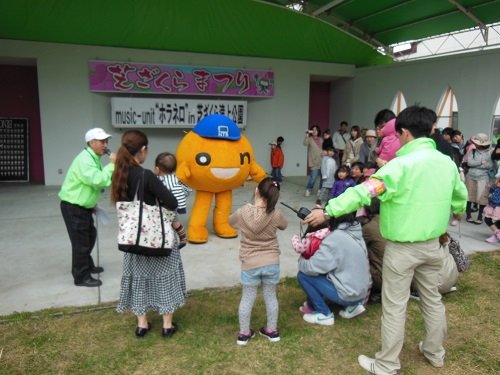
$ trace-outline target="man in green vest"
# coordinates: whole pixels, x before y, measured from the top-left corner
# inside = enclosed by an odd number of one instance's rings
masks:
[[[438,239],[447,229],[450,211],[459,219],[466,207],[467,189],[460,179],[457,167],[450,158],[436,150],[436,144],[429,136],[437,117],[433,110],[412,105],[397,115],[396,128],[402,146],[394,158],[363,183],[349,189],[338,197],[329,201],[324,211],[320,209],[313,210],[304,221],[315,227],[332,217],[344,215],[370,203],[372,197],[377,196],[381,202],[380,217],[380,232],[387,241],[383,261],[381,350],[375,354],[375,359],[360,354],[358,361],[360,366],[371,373],[380,375],[395,374],[400,368],[399,354],[403,346],[407,303],[409,298],[411,280],[415,280],[419,294],[425,329],[425,335],[418,349],[434,367],[443,367],[445,354],[444,341],[447,331],[445,311],[438,288],[438,275],[444,261]]]
[[[109,164],[102,168],[101,157],[108,152],[107,148],[110,135],[100,128],[92,128],[85,135],[85,140],[87,147],[76,156],[69,169],[59,193],[61,210],[72,245],[72,274],[76,286],[96,287],[102,284],[100,280],[93,278],[91,274],[99,273],[104,271],[102,267],[96,267],[91,256],[91,252],[96,242],[97,234],[93,219],[93,214],[102,191],[106,187],[110,186],[116,157],[114,153],[109,154]]]

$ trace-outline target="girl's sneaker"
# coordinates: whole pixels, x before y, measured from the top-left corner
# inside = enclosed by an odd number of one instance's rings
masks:
[[[255,337],[255,333],[251,328],[250,331],[247,333],[239,333],[238,337],[237,338],[237,345],[242,345],[240,346],[246,345],[251,338]]]
[[[486,242],[491,243],[495,243],[499,242],[499,239],[497,235],[495,234],[492,235],[486,239],[485,240]]]
[[[269,341],[274,342],[279,342],[280,340],[280,336],[278,330],[273,331],[269,330],[265,327],[261,327],[259,331],[260,335],[261,335],[268,338]]]

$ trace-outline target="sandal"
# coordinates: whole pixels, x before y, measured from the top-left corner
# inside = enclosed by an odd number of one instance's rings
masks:
[[[471,218],[466,218],[466,221],[469,223],[473,223],[474,225],[475,221]]]
[[[472,222],[477,225],[480,225],[484,222],[480,219],[477,219]]]

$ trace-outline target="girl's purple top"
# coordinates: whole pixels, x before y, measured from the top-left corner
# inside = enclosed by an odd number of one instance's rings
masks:
[[[356,185],[355,181],[350,176],[349,178],[342,180],[336,180],[330,192],[329,197],[333,198],[337,197],[350,187],[352,187]]]

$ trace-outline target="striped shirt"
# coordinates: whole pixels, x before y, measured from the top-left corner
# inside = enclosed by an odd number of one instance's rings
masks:
[[[192,190],[184,184],[177,178],[175,174],[170,174],[168,175],[158,176],[158,177],[165,187],[170,190],[177,200],[178,204],[177,210],[186,210],[186,205],[187,197]]]

